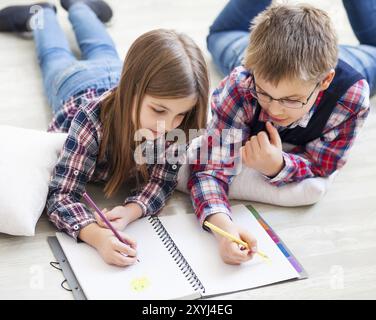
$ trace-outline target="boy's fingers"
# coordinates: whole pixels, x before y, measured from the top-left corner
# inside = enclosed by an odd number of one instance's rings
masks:
[[[266,128],[269,134],[270,138],[270,143],[278,147],[282,147],[282,144],[281,139],[277,130],[270,122],[267,122],[266,124]]]
[[[239,150],[241,150],[241,154],[242,162],[245,163],[247,162],[247,154],[246,147],[244,146]]]
[[[261,150],[257,136],[252,136],[250,142],[251,140],[251,145],[252,151],[256,153],[257,154],[259,154]]]
[[[235,244],[235,246],[230,250],[229,251],[229,255],[228,260],[236,264],[240,264],[252,259],[252,255],[251,257],[248,253],[248,250],[241,250],[237,244]]]
[[[243,250],[241,250],[242,255],[239,258],[242,263],[250,260],[253,258],[253,252],[252,254],[251,250],[245,249]]]
[[[253,151],[254,153],[251,140],[250,140],[248,141],[247,141],[244,147],[245,147],[245,150],[247,161],[251,161],[252,155],[253,157]]]
[[[263,132],[259,132],[257,136],[259,144],[261,148],[262,149],[263,149],[267,148],[270,144],[270,142],[266,132],[262,131]]]
[[[247,243],[250,251],[251,250],[253,252],[257,251],[257,241],[255,237],[248,232],[246,231],[242,232],[240,234],[241,239]]]
[[[251,250],[248,249],[241,246],[239,247],[238,247],[241,253],[241,255],[239,255],[239,260],[240,258],[242,262],[248,261],[248,260],[252,259],[252,256],[250,254]]]
[[[239,246],[239,245],[233,242],[229,245],[229,251],[228,249],[229,254],[232,258],[232,260],[242,261],[247,255],[247,251],[246,250],[242,251]]]

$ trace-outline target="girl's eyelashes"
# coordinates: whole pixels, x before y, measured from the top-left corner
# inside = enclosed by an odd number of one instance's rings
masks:
[[[152,108],[151,108],[155,113],[160,114],[162,114],[166,111],[164,110],[159,110]]]
[[[154,112],[158,114],[162,114],[166,112],[166,110],[158,110],[152,107],[151,108]],[[179,114],[178,116],[184,117],[189,113],[185,112],[187,113]]]

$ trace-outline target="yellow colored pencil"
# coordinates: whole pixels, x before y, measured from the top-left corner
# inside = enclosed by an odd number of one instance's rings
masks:
[[[207,221],[206,222],[205,220],[204,225],[209,228],[214,232],[218,233],[218,234],[227,238],[238,244],[243,246],[247,249],[249,250],[249,248],[248,243],[245,242],[229,233],[214,225]],[[268,259],[268,256],[264,253],[260,251],[255,252],[260,255],[262,258],[267,259]]]

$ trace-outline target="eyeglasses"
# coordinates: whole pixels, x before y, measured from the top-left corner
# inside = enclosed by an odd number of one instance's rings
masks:
[[[259,102],[269,104],[267,103],[271,103],[274,100],[284,107],[294,109],[300,109],[304,107],[308,103],[318,86],[319,86],[320,82],[317,83],[312,91],[309,95],[305,102],[300,101],[298,100],[288,99],[284,98],[276,99],[270,96],[269,94],[257,91],[256,90],[256,85],[254,77],[252,75],[253,81],[253,88],[248,88],[249,91]]]

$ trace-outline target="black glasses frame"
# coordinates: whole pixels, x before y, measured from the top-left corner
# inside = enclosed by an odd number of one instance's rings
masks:
[[[265,93],[258,92],[256,89],[256,84],[254,76],[252,74],[253,87],[248,89],[254,96],[257,100],[258,98],[258,94],[266,96],[269,98],[269,102],[268,103],[272,102],[273,100],[278,102],[278,103],[284,107],[292,109],[300,109],[307,105],[312,96],[317,88],[319,86],[320,82],[317,83],[312,91],[309,95],[306,100],[306,102],[303,102],[299,100],[288,99],[282,98],[277,99],[270,96],[269,94]],[[300,103],[302,105],[299,107],[292,107],[286,106],[282,101],[284,100],[288,100],[292,102]]]

